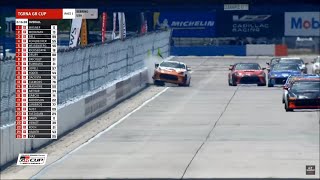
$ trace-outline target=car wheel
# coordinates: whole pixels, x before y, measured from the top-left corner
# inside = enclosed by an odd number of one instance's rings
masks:
[[[156,80],[154,80],[153,83],[154,85],[158,85],[158,81]]]
[[[288,107],[288,106],[286,102],[285,104],[285,108],[286,112],[292,112],[294,110],[289,108]]]
[[[191,78],[190,78],[187,85],[189,87],[191,83]]]
[[[237,83],[233,82],[232,85],[233,86],[237,86]]]
[[[178,86],[182,86],[189,87],[191,83],[191,78],[187,84],[186,82],[183,84],[178,84]]]
[[[230,78],[228,78],[228,85],[231,86],[232,86],[232,84]]]
[[[237,86],[237,84],[233,78],[231,78],[231,85],[233,86]]]
[[[266,86],[266,84],[256,84],[259,86]]]
[[[186,74],[185,78],[184,83],[178,86],[189,86],[190,84],[190,80],[188,83],[188,78]]]

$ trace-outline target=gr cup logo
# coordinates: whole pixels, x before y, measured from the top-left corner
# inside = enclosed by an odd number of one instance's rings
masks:
[[[18,160],[17,161],[17,165],[44,165],[46,161],[47,155],[48,154],[19,154]]]
[[[286,12],[285,15],[285,35],[288,36],[320,36],[320,12]]]
[[[19,162],[23,163],[27,163],[30,162],[30,156],[28,155],[23,155],[19,158]]]

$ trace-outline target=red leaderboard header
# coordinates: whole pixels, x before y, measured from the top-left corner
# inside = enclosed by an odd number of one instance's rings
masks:
[[[53,20],[68,19],[82,18],[85,19],[97,19],[98,15],[98,10],[96,9],[16,9],[16,18],[19,19],[34,19],[32,20],[41,19],[50,20],[55,19]]]
[[[63,19],[63,9],[16,9],[16,18],[23,19],[48,19],[46,20],[53,19]]]

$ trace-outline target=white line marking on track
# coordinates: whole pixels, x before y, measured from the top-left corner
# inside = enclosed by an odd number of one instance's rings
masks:
[[[30,178],[31,179],[38,179],[37,177],[42,175],[49,167],[62,161],[68,157],[71,154],[77,151],[83,147],[87,145],[94,140],[98,138],[103,134],[107,132],[119,124],[127,118],[134,113],[139,110],[153,100],[168,90],[171,87],[167,87],[151,98],[146,101],[135,109],[122,118],[118,121],[113,124],[106,129],[97,134],[84,143],[79,146],[73,150],[66,154],[64,156],[48,165],[42,169],[37,173]]]

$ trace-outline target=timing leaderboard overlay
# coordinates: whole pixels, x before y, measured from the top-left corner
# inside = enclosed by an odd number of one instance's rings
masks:
[[[57,51],[57,33],[58,35],[57,24],[58,20],[65,19],[73,19],[78,18],[95,19],[98,13],[96,9],[17,9],[16,12],[16,138],[19,139],[57,139]]]

